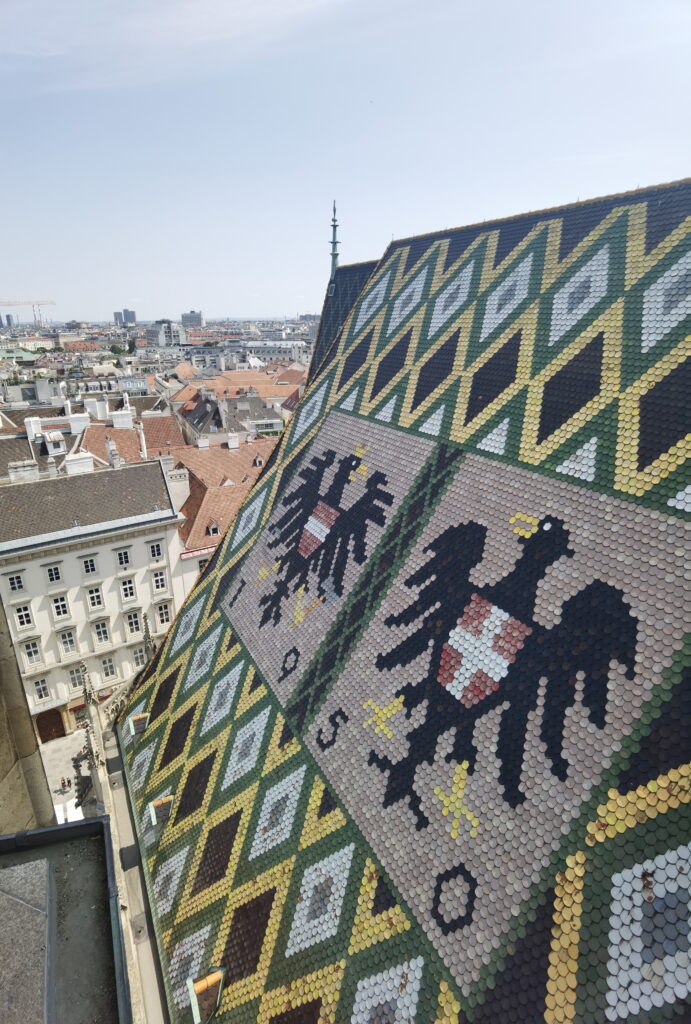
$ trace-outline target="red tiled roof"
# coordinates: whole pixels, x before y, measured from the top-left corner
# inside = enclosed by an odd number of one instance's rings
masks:
[[[239,485],[247,475],[251,482],[258,477],[262,467],[254,466],[254,461],[259,455],[266,463],[279,438],[259,438],[250,444],[244,444],[236,449],[230,449],[224,445],[214,445],[206,449],[200,449],[195,446],[186,446],[173,449],[167,453],[173,456],[176,464],[184,465],[207,487],[221,486],[227,479]]]
[[[171,447],[184,445],[184,440],[177,420],[172,416],[143,416],[140,421],[143,429],[148,455],[151,457],[162,454],[166,454],[170,451]]]
[[[139,438],[135,429],[117,429],[107,425],[97,424],[91,424],[85,430],[81,444],[81,450],[89,452],[105,463],[109,462],[105,440],[110,439],[114,441],[119,455],[124,462],[131,463],[141,462]]]

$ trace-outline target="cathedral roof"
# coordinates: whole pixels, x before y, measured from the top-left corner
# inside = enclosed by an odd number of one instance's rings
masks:
[[[190,1020],[189,1004],[223,977],[219,1020],[278,1024],[412,1020],[419,1024],[655,1020],[683,1014],[691,988],[687,951],[687,881],[691,873],[688,731],[691,725],[687,574],[691,509],[689,394],[691,295],[691,182],[686,181],[392,242],[378,262],[338,268],[324,303],[310,382],[282,438],[181,611],[155,659],[138,680],[119,728],[172,1021]],[[156,824],[148,805],[169,795],[170,815]],[[142,732],[129,726],[132,715],[149,715]]]

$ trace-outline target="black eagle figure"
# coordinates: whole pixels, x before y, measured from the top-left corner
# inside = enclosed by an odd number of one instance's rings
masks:
[[[536,707],[540,682],[545,679],[545,700],[540,729],[553,775],[564,781],[569,766],[563,754],[564,713],[575,701],[577,674],[583,673],[583,703],[588,709],[590,720],[600,729],[606,722],[608,673],[613,660],[625,667],[627,677],[632,679],[638,623],[619,590],[597,579],[563,603],[560,622],[548,629],[533,619],[538,584],[551,564],[573,555],[568,543],[570,535],[561,520],[547,516],[521,531],[522,554],[513,570],[496,584],[477,588],[468,581],[469,571],[482,559],[486,530],[476,522],[448,528],[425,550],[434,552],[428,562],[405,582],[408,588],[421,587],[416,600],[404,611],[385,620],[387,626],[420,625],[390,652],[377,656],[376,666],[381,672],[407,665],[426,651],[430,652],[427,671],[419,682],[402,686],[395,694],[404,698],[407,717],[426,700],[425,719],[408,733],[409,753],[397,763],[371,750],[368,762],[388,774],[384,807],[407,797],[419,830],[428,824],[414,785],[418,765],[433,762],[440,735],[454,730],[453,744],[446,761],[468,762],[470,774],[474,771],[477,753],[473,738],[477,720],[502,704],[496,753],[505,801],[514,808],[526,798],[520,787],[529,713]]]
[[[282,501],[289,509],[270,530],[278,535],[269,544],[269,548],[286,547],[286,551],[273,590],[258,602],[264,610],[260,622],[260,628],[270,621],[279,624],[283,603],[315,574],[317,578],[316,594],[319,599],[327,596],[326,584],[328,580],[335,596],[342,596],[345,571],[351,556],[357,564],[363,564],[367,555],[366,536],[369,523],[385,526],[386,518],[383,506],[391,506],[394,497],[384,489],[388,478],[377,470],[366,480],[364,492],[348,509],[341,508],[344,492],[362,463],[360,455],[352,454],[340,459],[331,483],[322,495],[321,486],[327,467],[322,460],[312,459],[313,463],[319,463],[317,473],[308,469],[300,473],[305,482]],[[323,458],[331,457],[328,465],[333,464],[334,452],[328,451]]]

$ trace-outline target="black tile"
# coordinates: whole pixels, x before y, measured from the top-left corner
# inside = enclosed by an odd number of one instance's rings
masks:
[[[458,342],[459,332],[455,331],[449,338],[427,361],[421,368],[418,379],[412,405],[413,410],[419,405],[444,381],[449,377],[453,368]]]
[[[317,813],[317,818],[319,819],[324,817],[337,808],[337,803],[327,786],[325,786],[322,795]]]
[[[197,810],[203,803],[207,786],[216,755],[215,751],[199,762],[190,770],[184,785],[177,807],[175,822],[179,822]]]
[[[568,363],[551,378],[544,387],[537,438],[537,442],[540,443],[571,418],[574,414],[599,393],[601,385],[603,350],[603,334],[599,333]]]
[[[404,366],[410,344],[411,330],[408,330],[383,358],[378,367],[369,398],[374,399],[380,392]]]
[[[153,702],[149,712],[149,726],[167,708],[178,677],[179,669],[176,669],[165,677],[159,685]]]
[[[676,443],[683,439],[691,430],[691,358],[688,358],[650,391],[643,395],[640,401],[640,426],[638,456],[638,470],[643,469]]]
[[[371,330],[358,344],[350,353],[345,360],[339,381],[339,390],[355,375],[355,373],[364,365],[368,355],[373,333]]]
[[[372,909],[372,914],[376,916],[395,906],[397,902],[384,878],[380,875],[377,880]]]
[[[515,380],[520,350],[521,336],[521,331],[520,330],[475,373],[472,382],[465,419],[465,425],[472,420],[495,399]]]
[[[163,769],[183,752],[196,710],[197,705],[193,705],[172,724],[166,745],[160,760],[159,770]]]
[[[317,1024],[320,1016],[322,1001],[320,998],[283,1012],[276,1016],[270,1018],[269,1024]]]
[[[242,815],[242,811],[237,811],[209,830],[200,862],[192,889],[192,896],[218,881],[225,875],[232,852]]]
[[[237,908],[234,913],[221,963],[226,969],[226,986],[254,974],[258,966],[276,890],[270,889]]]

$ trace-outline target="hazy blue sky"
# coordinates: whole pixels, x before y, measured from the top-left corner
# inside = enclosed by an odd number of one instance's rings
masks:
[[[54,298],[53,317],[107,318],[127,304],[142,318],[173,317],[194,306],[209,315],[287,315],[320,309],[328,271],[330,200],[337,197],[343,263],[375,258],[396,238],[683,177],[689,170],[689,53],[691,10],[688,0],[548,0],[206,0],[0,0],[2,243],[0,298]]]

